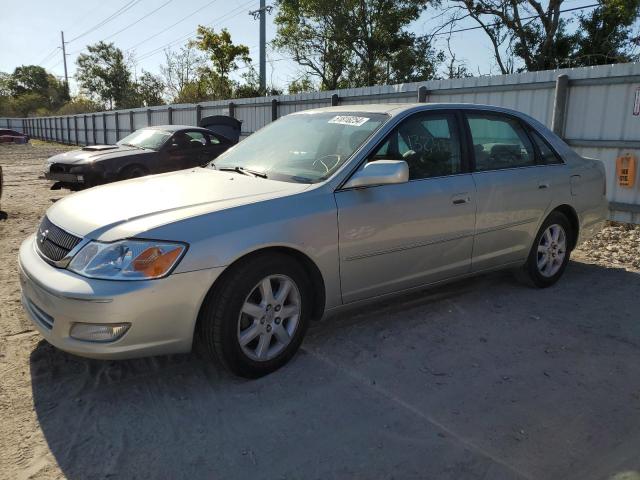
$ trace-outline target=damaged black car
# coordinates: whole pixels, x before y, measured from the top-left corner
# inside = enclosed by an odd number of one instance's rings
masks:
[[[50,157],[45,167],[44,177],[55,182],[51,189],[67,188],[73,190],[78,190],[115,181],[196,167],[205,165],[239,141],[237,136],[231,135],[225,136],[205,128],[181,125],[166,125],[143,128],[132,133],[113,145],[93,145]]]

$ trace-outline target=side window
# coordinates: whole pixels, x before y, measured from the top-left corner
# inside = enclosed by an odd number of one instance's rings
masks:
[[[414,180],[462,173],[460,140],[455,116],[447,113],[429,113],[414,115],[402,122],[389,136],[371,157],[369,161],[385,159],[405,160],[409,167],[409,179]]]
[[[545,164],[559,164],[563,163],[559,156],[555,153],[543,138],[535,130],[530,130],[529,132],[541,155],[540,163]]]
[[[526,133],[517,121],[510,118],[497,115],[472,114],[467,115],[468,122],[472,138],[475,156],[476,170],[483,171],[536,165],[533,147]]]
[[[190,148],[196,149],[199,148],[203,148],[207,143],[207,139],[202,132],[195,131],[185,132],[189,139]]]

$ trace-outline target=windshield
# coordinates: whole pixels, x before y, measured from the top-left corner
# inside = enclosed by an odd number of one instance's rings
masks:
[[[146,149],[159,150],[171,136],[170,132],[154,129],[140,129],[127,136],[118,142],[116,143],[119,145],[127,145]]]
[[[215,168],[238,168],[263,174],[272,179],[312,183],[326,179],[342,165],[389,117],[384,114],[330,112],[297,114],[283,117],[253,134],[217,158],[211,165]]]

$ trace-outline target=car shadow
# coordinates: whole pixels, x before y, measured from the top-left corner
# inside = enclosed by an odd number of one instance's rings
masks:
[[[629,315],[633,310],[624,296],[640,286],[640,274],[582,263],[571,263],[562,282],[550,289],[536,290],[515,283],[507,272],[490,274],[407,295],[333,316],[313,326],[300,352],[286,367],[267,377],[251,381],[233,377],[196,353],[122,361],[97,361],[66,354],[41,341],[29,356],[34,408],[51,452],[66,478],[349,478],[521,478],[597,478],[593,472],[611,475],[626,464],[619,458],[608,468],[607,444],[620,445],[640,432],[639,405],[625,401],[640,372],[634,367],[613,377],[607,350],[616,345],[617,361],[640,361],[640,331]],[[567,362],[559,345],[557,357],[540,351],[537,341],[562,343],[578,357],[561,368],[581,370],[581,362],[589,362],[589,380],[582,379],[583,388],[565,379],[551,390],[547,375],[528,379],[534,365],[557,376],[553,366]],[[527,445],[496,433],[498,427],[514,423],[514,435],[550,426]],[[580,412],[591,418],[601,410],[609,412],[600,424],[576,427]],[[594,349],[602,366],[581,357],[586,349]],[[561,446],[571,442],[575,456],[569,459]],[[581,477],[572,474],[576,462],[586,465]],[[575,420],[565,426],[563,412]],[[556,309],[540,309],[541,300]],[[607,394],[622,400],[613,406]],[[417,339],[419,348],[414,348],[407,338]],[[547,400],[557,402],[556,410],[550,409]],[[599,469],[586,469],[595,459]],[[593,393],[583,385],[593,381]]]

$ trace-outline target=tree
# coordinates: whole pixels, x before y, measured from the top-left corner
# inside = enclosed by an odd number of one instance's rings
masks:
[[[612,63],[629,60],[630,27],[638,16],[638,0],[601,0],[600,5],[590,15],[578,14],[578,27],[573,35],[569,32],[572,19],[560,18],[565,0],[550,0],[545,5],[536,0],[451,0],[448,9],[451,14],[448,24],[453,25],[468,17],[473,19],[484,31],[491,43],[495,60],[503,75],[518,70],[533,71],[599,63]],[[516,65],[516,58],[522,66]]]
[[[5,85],[4,88],[12,96],[17,108],[20,112],[25,112],[30,113],[38,109],[51,110],[55,110],[70,99],[69,98],[65,85],[54,76],[41,67],[36,65],[24,65],[16,68],[12,74],[5,77],[3,81]],[[29,96],[26,98],[19,100],[22,96]]]
[[[615,63],[630,62],[638,60],[638,55],[633,54],[634,43],[640,45],[640,37],[633,39],[631,27],[638,18],[640,6],[640,0],[607,0],[602,2],[600,6],[587,14],[582,13],[578,15],[578,27],[573,39],[575,43],[570,62],[572,66],[585,66]]]
[[[316,89],[309,75],[304,75],[292,81],[291,81],[288,87],[288,93],[291,95],[308,92],[312,92]]]
[[[392,82],[416,81],[434,78],[437,66],[444,58],[432,48],[428,38],[415,35],[407,30],[410,23],[417,19],[428,4],[423,0],[277,0],[278,12],[275,21],[278,28],[273,45],[288,54],[312,76],[319,80],[320,88],[325,90],[351,86],[367,86]]]
[[[61,107],[56,113],[59,115],[72,115],[86,113],[98,112],[104,109],[102,105],[88,98],[82,96],[78,96],[73,98],[68,102]]]
[[[259,75],[253,65],[249,65],[247,71],[241,75],[241,76],[245,83],[240,83],[234,82],[234,90],[233,94],[234,98],[246,98],[263,96],[267,95],[272,96],[281,95],[282,91],[272,86],[268,86],[265,91],[261,90],[260,85],[260,80]]]
[[[349,0],[278,0],[276,3],[278,11],[274,21],[277,27],[277,33],[272,45],[280,50],[292,56],[294,61],[303,67],[308,74],[318,79],[322,90],[331,90],[346,86],[344,75],[352,56],[352,35],[349,29],[349,19],[346,12],[353,2]]]
[[[160,71],[164,79],[168,93],[175,101],[180,97],[184,89],[198,79],[199,70],[203,65],[203,58],[196,52],[192,46],[188,44],[187,46],[181,47],[179,51],[165,50],[165,65],[160,67]]]
[[[200,68],[200,75],[210,91],[214,94],[215,98],[230,98],[233,91],[233,85],[229,78],[230,74],[239,68],[238,61],[248,64],[252,61],[249,55],[249,48],[245,45],[233,43],[229,31],[223,28],[219,34],[212,29],[200,25],[197,30],[197,37],[195,41],[190,42],[189,46],[194,46],[206,54],[212,65]]]
[[[149,72],[144,71],[136,83],[135,88],[139,105],[137,106],[152,106],[164,104],[163,97],[165,89],[165,85],[163,81],[160,77]]]
[[[108,105],[109,109],[126,107],[130,106],[135,91],[131,76],[131,72],[124,59],[123,52],[112,43],[101,42],[86,47],[89,53],[79,55],[76,62],[78,67],[76,77],[82,89]]]

